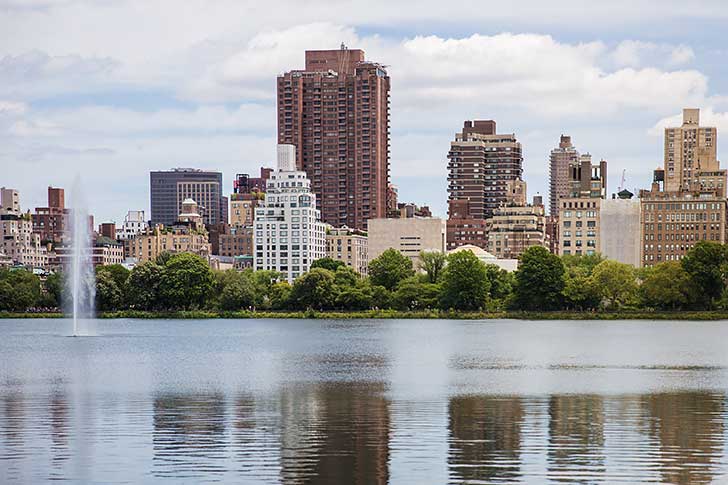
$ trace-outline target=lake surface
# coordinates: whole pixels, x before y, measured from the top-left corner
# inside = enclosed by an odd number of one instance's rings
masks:
[[[197,321],[106,320],[94,321],[97,337],[69,338],[71,323],[63,320],[0,320],[0,483],[36,483],[53,480],[106,483],[207,482],[310,484],[586,483],[646,482],[700,484],[723,480],[728,473],[726,434],[728,411],[728,322],[543,322],[411,320],[219,320]]]

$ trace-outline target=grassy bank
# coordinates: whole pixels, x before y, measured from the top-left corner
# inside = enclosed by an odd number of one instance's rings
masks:
[[[202,310],[192,311],[158,312],[127,310],[112,312],[101,312],[97,317],[105,319],[127,318],[146,319],[229,319],[273,318],[294,319],[452,319],[475,320],[500,319],[531,320],[692,320],[697,321],[728,320],[728,312],[706,311],[660,312],[640,311],[596,312],[475,312],[443,311],[438,310],[416,311],[378,310],[345,312],[327,311],[323,312],[310,310],[306,311],[239,311],[235,312]],[[22,313],[0,312],[0,318],[64,318],[62,313]]]

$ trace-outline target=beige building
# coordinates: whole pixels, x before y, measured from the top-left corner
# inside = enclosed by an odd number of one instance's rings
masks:
[[[45,246],[41,245],[40,235],[34,233],[30,214],[17,215],[10,213],[0,215],[0,254],[3,254],[12,261],[13,264],[36,268],[47,268],[49,263],[49,258]]]
[[[548,247],[546,236],[546,219],[544,206],[540,205],[504,205],[496,209],[493,216],[486,221],[486,227],[488,238],[488,252],[498,258],[507,259],[518,259],[530,246],[541,246]]]
[[[419,252],[424,251],[434,251],[445,252],[446,222],[438,218],[406,218],[404,219],[371,219],[368,223],[368,257],[370,261],[382,254],[386,249],[393,248],[411,259],[416,266],[419,260]]]
[[[368,239],[366,234],[362,232],[350,229],[345,226],[341,228],[333,228],[329,229],[326,236],[327,252],[327,256],[335,260],[341,261],[361,275],[367,275],[368,257]]]
[[[519,261],[518,259],[507,259],[499,258],[477,246],[471,245],[467,244],[448,251],[448,254],[456,253],[462,251],[471,251],[479,260],[485,264],[495,265],[501,269],[512,272],[517,270]]]
[[[598,198],[561,198],[560,203],[559,217],[560,233],[559,255],[590,255],[601,252],[599,215],[602,199]]]
[[[633,193],[623,190],[610,199],[601,200],[599,223],[599,234],[600,252],[605,258],[638,267],[640,266],[641,225],[640,220],[640,200],[633,197]]]
[[[140,262],[144,262],[156,259],[163,252],[179,253],[184,252],[190,252],[206,258],[211,254],[211,246],[208,239],[208,235],[198,210],[196,202],[191,199],[187,199],[182,202],[182,211],[178,217],[178,223],[170,227],[158,225],[124,242],[125,255]]]
[[[260,203],[264,197],[264,192],[256,192],[249,194],[241,194],[246,197],[241,196],[236,198],[231,197],[230,204],[230,225],[234,227],[243,227],[252,226],[254,222],[255,209]],[[238,196],[238,194],[233,194],[233,196]]]
[[[665,128],[664,151],[664,167],[665,173],[664,188],[665,192],[699,190],[703,188],[718,188],[723,189],[725,184],[725,170],[720,169],[716,154],[717,138],[717,131],[715,127],[700,127],[699,109],[683,109],[683,121],[681,126]]]

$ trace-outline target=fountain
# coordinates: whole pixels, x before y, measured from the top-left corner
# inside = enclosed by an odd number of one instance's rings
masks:
[[[67,288],[71,291],[67,292],[71,301],[66,304],[70,307],[73,321],[73,336],[89,335],[88,323],[94,315],[95,291],[95,276],[92,258],[92,239],[89,213],[79,177],[76,177],[72,187],[71,196],[72,207],[70,217],[70,227],[67,231],[67,240],[71,243],[70,266],[67,275]],[[85,319],[86,324],[82,325]]]

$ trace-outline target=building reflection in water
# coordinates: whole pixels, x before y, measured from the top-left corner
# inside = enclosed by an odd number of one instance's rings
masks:
[[[70,408],[67,394],[63,391],[58,390],[52,393],[48,399],[48,424],[50,428],[50,436],[51,444],[49,448],[52,463],[53,475],[62,476],[63,464],[70,458],[69,441],[70,422],[69,420]]]
[[[222,394],[216,393],[206,394],[169,394],[155,397],[153,407],[154,411],[153,424],[154,476],[173,477],[185,479],[214,475],[225,471],[225,466],[222,462],[226,455],[227,443],[225,432],[225,402]]]
[[[726,406],[724,394],[700,392],[678,393],[644,395],[641,400],[647,422],[646,428],[651,437],[655,438],[659,445],[661,458],[658,465],[662,482],[677,484],[707,484],[718,478],[716,474],[724,454],[724,435]]]
[[[474,481],[487,483],[519,481],[520,473],[520,452],[522,427],[524,416],[524,409],[522,399],[518,397],[478,396],[465,396],[450,399],[449,408],[450,450],[448,460],[451,478],[457,481]]]
[[[594,395],[556,395],[550,397],[548,401],[549,428],[548,439],[548,476],[558,481],[570,475],[597,477],[605,473],[604,441],[604,398]]]

